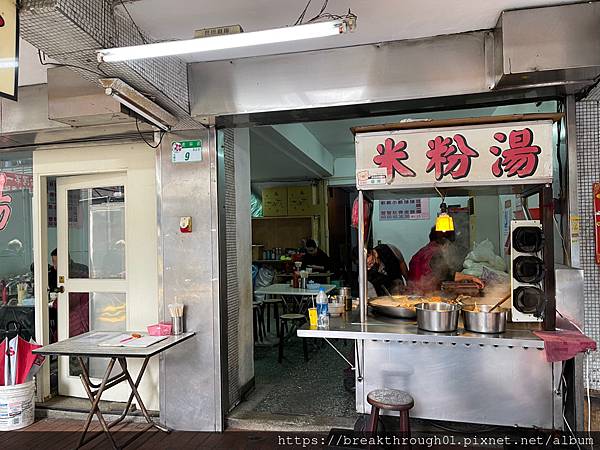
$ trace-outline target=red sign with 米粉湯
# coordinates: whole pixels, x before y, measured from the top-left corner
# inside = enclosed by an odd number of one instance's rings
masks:
[[[593,188],[594,202],[593,200],[594,210],[593,212],[594,216],[595,243],[595,259],[597,264],[600,264],[600,183],[598,182],[593,184]]]
[[[395,189],[441,186],[477,186],[507,184],[540,184],[552,181],[553,146],[553,120],[542,120],[410,129],[397,129],[369,132],[357,132],[355,137],[356,155],[356,175],[357,187],[362,190]]]

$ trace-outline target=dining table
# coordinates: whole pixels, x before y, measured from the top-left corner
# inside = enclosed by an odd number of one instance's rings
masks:
[[[269,286],[259,288],[254,291],[254,294],[281,298],[284,303],[286,310],[290,312],[294,311],[303,314],[305,314],[309,306],[309,303],[314,302],[319,292],[319,288],[323,288],[326,294],[330,294],[336,287],[335,285],[327,284],[320,284],[318,288],[309,288],[305,289],[301,288],[295,288],[288,284],[273,284]]]

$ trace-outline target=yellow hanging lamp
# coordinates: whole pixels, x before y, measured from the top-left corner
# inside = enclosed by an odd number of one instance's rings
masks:
[[[442,202],[440,206],[440,211],[436,219],[435,230],[439,232],[447,232],[454,231],[454,225],[452,217],[447,213],[447,207],[446,203]]]

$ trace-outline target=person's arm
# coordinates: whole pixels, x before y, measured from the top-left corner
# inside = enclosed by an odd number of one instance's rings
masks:
[[[460,272],[456,272],[454,277],[454,281],[459,282],[464,281],[468,281],[476,283],[482,290],[485,286],[485,283],[479,278],[468,274],[464,274]]]

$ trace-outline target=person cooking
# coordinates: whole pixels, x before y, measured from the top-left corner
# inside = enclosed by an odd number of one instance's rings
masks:
[[[306,251],[302,259],[302,269],[308,268],[312,268],[314,270],[323,272],[327,271],[331,269],[331,262],[329,256],[317,246],[316,242],[312,239],[307,240],[305,245]]]
[[[373,248],[367,250],[367,279],[372,285],[378,295],[387,295],[393,291],[396,293],[408,282],[409,271],[404,258],[400,250],[392,244],[381,244]]]
[[[445,281],[468,281],[476,283],[481,288],[485,287],[483,281],[478,278],[471,275],[463,274],[455,270],[451,263],[452,259],[452,250],[451,246],[454,238],[454,232],[437,232],[433,226],[429,235],[430,242],[416,253],[411,259],[409,265],[409,272],[408,276],[409,286],[416,291],[424,293],[439,291],[441,287],[441,283]]]

